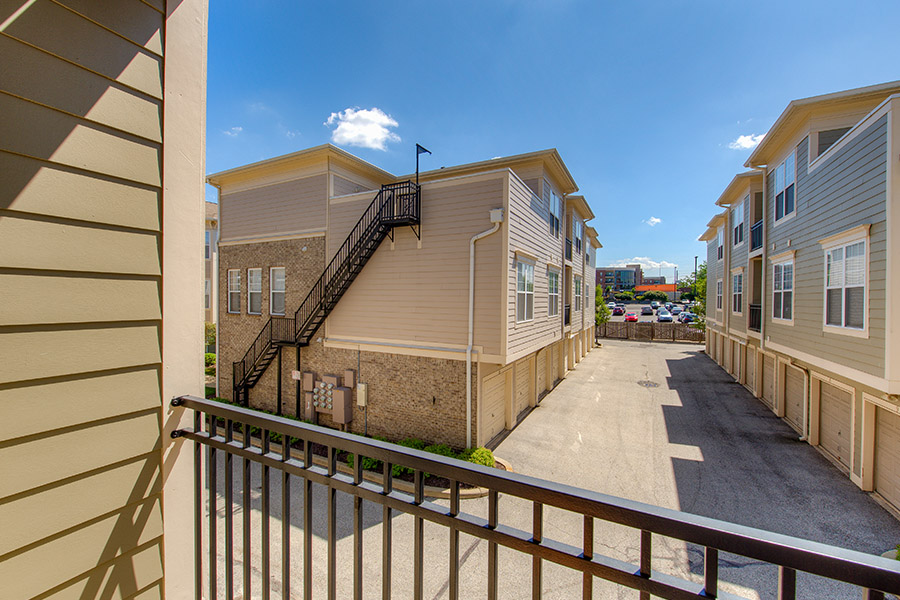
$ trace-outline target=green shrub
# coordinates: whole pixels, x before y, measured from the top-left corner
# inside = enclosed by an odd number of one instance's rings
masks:
[[[362,466],[363,470],[378,471],[384,463],[380,460],[364,456],[362,458]],[[355,455],[351,453],[348,453],[346,462],[349,467],[353,469]],[[387,442],[387,438],[382,436],[371,436],[371,439]]]
[[[459,456],[460,459],[473,463],[489,467],[495,467],[495,460],[492,452],[488,449],[483,447],[464,450]]]
[[[417,438],[407,438],[398,443],[402,446],[418,450],[425,450],[426,446],[425,442]],[[413,474],[413,469],[399,465],[393,465],[392,470],[392,474],[396,477],[407,474]]]
[[[215,366],[216,362],[216,353],[206,353],[204,358],[205,362],[205,367]]]
[[[453,458],[457,458],[457,453],[447,444],[442,443],[440,444],[433,444],[425,447],[424,450],[427,452],[435,454],[442,456]]]

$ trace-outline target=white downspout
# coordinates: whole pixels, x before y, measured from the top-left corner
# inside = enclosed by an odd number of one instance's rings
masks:
[[[503,220],[503,208],[490,210],[490,219],[493,225],[490,229],[473,236],[470,241],[469,263],[468,326],[466,356],[466,448],[472,448],[472,427],[471,423],[472,409],[472,352],[474,333],[474,292],[475,242],[498,231]]]

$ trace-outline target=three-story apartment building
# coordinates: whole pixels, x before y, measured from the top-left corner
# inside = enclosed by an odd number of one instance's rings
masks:
[[[716,203],[724,209],[712,219],[700,239],[708,243],[707,352],[798,432],[802,439],[820,448],[864,490],[873,491],[896,507],[900,507],[900,337],[896,332],[900,310],[900,263],[892,249],[900,238],[900,124],[900,81],[792,101],[745,163],[754,170],[736,175]]]
[[[594,217],[557,151],[550,150],[433,170],[417,176],[396,177],[330,144],[211,175],[207,180],[219,189],[219,394],[251,405],[294,414],[353,431],[400,439],[411,436],[458,446],[483,445],[511,427],[592,347],[594,314],[594,277],[596,232],[584,223]],[[318,405],[320,384],[347,388],[340,413],[330,394]]]

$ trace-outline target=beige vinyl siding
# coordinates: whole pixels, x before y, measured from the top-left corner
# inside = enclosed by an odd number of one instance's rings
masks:
[[[811,174],[807,172],[808,138],[797,149],[797,169],[796,215],[774,227],[774,177],[769,177],[767,199],[769,204],[768,243],[777,245],[774,252],[786,251],[788,238],[795,252],[793,326],[785,326],[772,318],[772,264],[766,265],[766,333],[771,341],[879,377],[884,377],[885,330],[886,227],[885,214],[886,174],[886,117],[882,117],[817,167]],[[819,240],[864,224],[871,224],[868,247],[867,308],[868,339],[823,333],[824,273],[824,252]]]
[[[384,240],[327,319],[328,338],[351,340],[365,339],[406,341],[465,346],[467,333],[469,243],[472,236],[490,228],[489,210],[504,207],[504,181],[509,178],[508,173],[502,172],[444,182],[424,183],[422,189],[422,237],[420,249],[415,235],[409,227],[395,228],[393,247],[389,237]],[[474,343],[489,354],[499,354],[501,330],[500,297],[501,248],[502,232],[498,232],[476,243]],[[358,203],[333,203],[328,237],[329,255],[341,244],[372,198],[361,194]]]
[[[338,175],[333,175],[332,192],[332,196],[337,197],[361,192],[372,189],[371,186],[342,177]],[[373,191],[372,195],[374,198],[375,191]]]
[[[326,263],[331,260],[334,255],[344,242],[352,229],[356,226],[361,216],[371,204],[378,192],[368,190],[329,203],[328,211],[328,221],[329,225],[326,235],[326,252],[325,257]]]
[[[729,330],[744,333],[746,332],[749,312],[749,304],[752,298],[752,292],[748,262],[748,258],[750,243],[750,214],[751,204],[745,192],[739,201],[743,206],[744,223],[743,234],[743,243],[737,246],[733,246],[733,231],[736,224],[729,219],[729,226],[726,232],[725,243],[730,246],[730,254],[727,287],[730,293],[723,301],[731,312],[733,306],[732,294],[734,290],[733,276],[735,268],[743,268],[739,273],[743,275],[741,314],[730,313]],[[729,206],[729,216],[733,209]]]
[[[328,191],[328,175],[323,173],[290,181],[275,183],[256,188],[230,192],[223,188],[220,198],[220,241],[224,242],[246,238],[275,236],[325,228]]]
[[[517,356],[536,351],[561,337],[561,321],[563,317],[565,300],[561,300],[559,314],[552,317],[548,315],[548,263],[560,266],[560,240],[550,234],[548,221],[549,217],[549,204],[533,194],[529,188],[514,176],[510,179],[509,198],[508,233],[509,244],[507,250],[508,271],[507,322],[508,332],[507,355]],[[516,323],[516,251],[520,251],[536,259],[534,271],[534,320],[526,322]],[[560,273],[560,297],[565,298],[565,270]]]
[[[161,288],[162,14],[139,1],[121,2],[101,9],[89,1],[65,0],[72,10],[48,0],[30,3],[0,34],[0,53],[11,66],[0,80],[0,164],[4,182],[0,194],[0,261],[0,423],[0,523],[4,524],[0,552],[0,581],[4,597],[27,598],[37,596],[128,597],[162,579],[161,448]]]

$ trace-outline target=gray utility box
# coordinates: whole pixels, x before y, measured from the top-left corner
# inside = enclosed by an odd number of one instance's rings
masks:
[[[304,380],[306,411],[308,415],[312,411],[330,415],[335,424],[347,424],[351,422],[353,417],[352,396],[352,388],[347,386],[347,379],[353,380],[354,371],[349,371],[350,377],[345,372],[343,386],[339,376],[329,375],[322,376],[321,380],[315,380],[313,374],[304,372]]]

